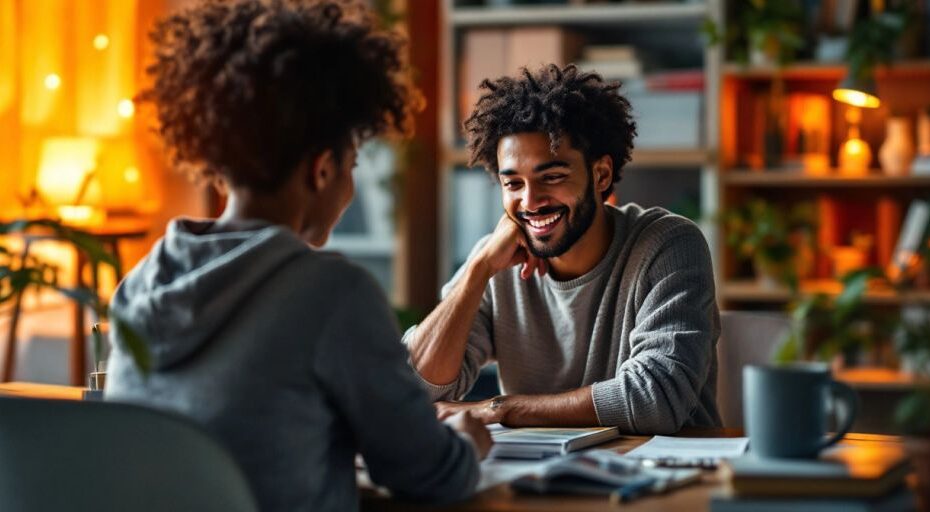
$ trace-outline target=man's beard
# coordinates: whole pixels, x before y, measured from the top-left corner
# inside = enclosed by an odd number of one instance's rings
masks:
[[[598,205],[593,183],[590,183],[586,191],[576,202],[576,209],[566,213],[565,220],[566,226],[564,236],[550,244],[552,235],[547,235],[538,239],[530,236],[525,227],[523,229],[529,251],[538,258],[546,258],[559,257],[569,250],[587,231],[593,223]]]

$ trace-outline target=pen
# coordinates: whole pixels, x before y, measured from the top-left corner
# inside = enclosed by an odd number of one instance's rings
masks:
[[[641,478],[626,484],[614,491],[611,495],[611,502],[627,502],[637,498],[650,491],[653,486],[656,482],[656,478],[649,477],[647,478]]]

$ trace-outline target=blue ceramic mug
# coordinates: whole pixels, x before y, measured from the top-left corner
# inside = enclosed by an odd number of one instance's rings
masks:
[[[750,451],[760,457],[787,458],[812,458],[817,456],[821,450],[838,442],[851,429],[858,407],[858,398],[854,390],[846,385],[833,380],[828,365],[820,363],[796,363],[780,366],[747,366],[743,368],[743,398],[744,418],[747,434],[750,439]],[[827,406],[832,395],[836,401],[834,409],[838,412],[836,433],[827,436]]]

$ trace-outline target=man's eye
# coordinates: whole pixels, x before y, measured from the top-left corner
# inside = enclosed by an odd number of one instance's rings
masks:
[[[545,175],[542,180],[548,183],[555,183],[561,181],[565,178],[565,174],[551,174],[549,175]]]
[[[515,190],[519,189],[522,184],[521,182],[515,181],[507,181],[503,183],[504,187],[509,190]]]

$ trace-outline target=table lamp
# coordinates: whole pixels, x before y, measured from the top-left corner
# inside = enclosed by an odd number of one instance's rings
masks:
[[[867,142],[860,138],[859,124],[861,120],[861,108],[878,108],[881,103],[876,93],[876,86],[871,71],[859,69],[851,69],[846,76],[834,90],[832,95],[835,100],[848,105],[845,118],[849,124],[849,128],[846,139],[840,148],[838,159],[841,174],[849,176],[859,176],[867,174],[872,155],[871,150]]]
[[[58,216],[66,223],[77,224],[90,224],[103,222],[103,211],[93,206],[99,202],[100,195],[99,184],[94,181],[100,147],[98,139],[87,137],[52,137],[44,140],[42,144],[40,162],[36,178],[36,188],[47,204],[56,206]]]

